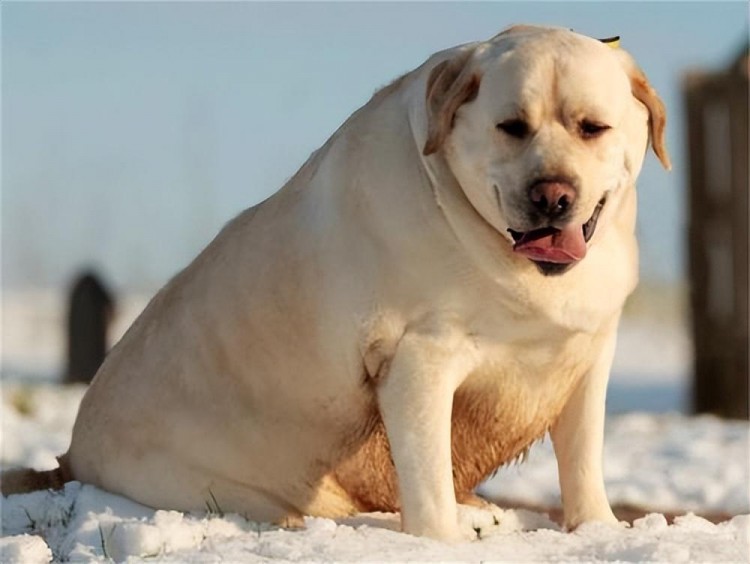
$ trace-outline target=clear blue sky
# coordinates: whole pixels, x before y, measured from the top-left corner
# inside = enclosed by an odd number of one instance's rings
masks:
[[[667,103],[670,118],[668,139],[675,166],[671,175],[662,171],[654,158],[649,156],[640,181],[640,226],[644,280],[678,281],[684,262],[686,159],[680,81],[687,68],[716,68],[728,64],[748,38],[747,2],[363,3],[2,3],[2,287],[62,287],[79,267],[93,264],[118,288],[156,289],[191,259],[229,218],[275,191],[334,130],[379,87],[423,62],[433,52],[456,44],[487,38],[510,24],[522,22],[565,26],[595,37],[622,35],[622,45],[635,56]]]

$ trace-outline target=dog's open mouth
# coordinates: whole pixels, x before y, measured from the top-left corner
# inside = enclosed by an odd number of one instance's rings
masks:
[[[567,226],[561,229],[550,226],[524,232],[508,229],[514,241],[513,250],[535,262],[544,274],[554,274],[562,272],[585,257],[587,250],[587,243],[594,234],[599,216],[606,200],[605,196],[598,203],[588,221],[581,226],[577,225]]]

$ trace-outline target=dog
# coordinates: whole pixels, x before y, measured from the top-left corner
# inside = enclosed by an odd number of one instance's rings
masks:
[[[664,136],[666,118],[663,103],[627,52],[565,29],[515,25],[491,39],[442,51],[380,91],[340,127],[279,192],[233,219],[189,266],[173,278],[154,298],[107,357],[81,403],[69,451],[60,458],[60,468],[47,472],[19,471],[3,476],[4,494],[81,480],[155,508],[202,511],[208,504],[261,521],[296,524],[304,514],[335,518],[363,511],[399,511],[404,532],[453,542],[476,534],[461,516],[464,504],[492,510],[471,492],[498,467],[523,455],[533,442],[550,432],[558,462],[565,526],[570,530],[587,521],[615,522],[602,481],[602,453],[605,395],[621,309],[637,282],[636,181],[649,145],[666,168],[670,167]]]

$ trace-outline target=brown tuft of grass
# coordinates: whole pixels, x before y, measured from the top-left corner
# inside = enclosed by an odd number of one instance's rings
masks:
[[[35,411],[35,407],[32,389],[25,387],[19,387],[10,392],[9,404],[20,414],[27,417],[33,415]]]

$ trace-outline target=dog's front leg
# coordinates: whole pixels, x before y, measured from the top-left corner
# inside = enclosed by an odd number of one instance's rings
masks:
[[[457,508],[452,473],[451,450],[451,419],[453,396],[456,389],[470,371],[471,363],[471,351],[462,338],[451,330],[438,329],[426,332],[407,332],[399,342],[388,372],[378,389],[379,408],[385,426],[398,479],[401,507],[402,530],[408,533],[443,540],[459,540],[466,537],[457,525]]]
[[[568,530],[572,530],[582,523],[589,521],[618,522],[611,510],[605,492],[602,467],[602,458],[605,412],[606,389],[616,342],[616,321],[594,365],[582,379],[568,401],[555,425],[550,429],[558,466],[565,525]]]

